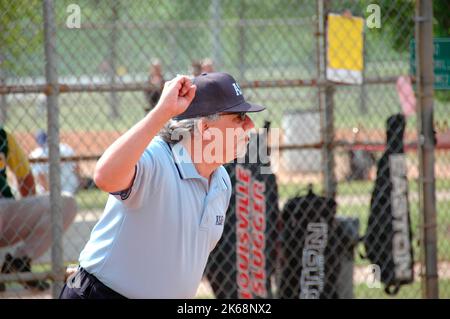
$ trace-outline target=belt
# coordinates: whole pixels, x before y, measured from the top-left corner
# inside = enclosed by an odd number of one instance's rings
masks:
[[[93,275],[80,266],[77,271],[75,278],[79,277],[78,278],[79,282],[84,284],[81,285],[87,288],[85,289],[90,289],[89,293],[88,291],[89,298],[95,299],[99,298],[116,299],[127,299],[127,298],[105,285],[97,278]]]

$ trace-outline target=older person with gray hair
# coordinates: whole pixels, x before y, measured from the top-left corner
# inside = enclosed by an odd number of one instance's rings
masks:
[[[246,113],[262,111],[264,107],[247,103],[238,84],[231,75],[224,73],[204,73],[192,80],[186,76],[178,76],[166,83],[157,106],[106,150],[96,165],[94,179],[98,187],[110,194],[104,213],[92,231],[90,239],[81,253],[79,270],[68,280],[59,297],[70,299],[95,298],[190,298],[194,297],[202,277],[208,257],[222,235],[225,215],[232,192],[230,179],[222,164],[232,161],[246,150],[249,132],[255,126]]]

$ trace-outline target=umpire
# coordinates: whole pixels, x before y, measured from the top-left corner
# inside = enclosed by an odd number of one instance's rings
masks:
[[[110,194],[103,214],[93,229],[89,240],[80,255],[78,271],[67,281],[59,297],[65,299],[116,298],[193,298],[201,280],[209,254],[222,235],[225,213],[228,207],[232,190],[229,176],[222,165],[242,156],[248,143],[248,132],[255,127],[246,113],[262,111],[264,107],[247,103],[238,84],[228,73],[203,73],[192,80],[186,76],[179,76],[165,83],[159,102],[144,118],[109,146],[96,165],[94,180],[98,187]]]

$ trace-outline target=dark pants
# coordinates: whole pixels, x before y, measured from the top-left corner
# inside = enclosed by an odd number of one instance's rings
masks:
[[[101,282],[94,276],[88,273],[87,271],[80,267],[75,274],[70,277],[67,281],[62,290],[59,297],[61,299],[127,299],[125,297],[106,286]]]

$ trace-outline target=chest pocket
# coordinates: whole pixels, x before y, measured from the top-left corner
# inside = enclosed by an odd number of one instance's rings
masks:
[[[205,213],[205,218],[202,224],[202,228],[207,229],[210,235],[209,250],[210,251],[214,248],[221,237],[223,232],[225,221],[226,216],[225,215],[227,209],[227,205],[225,196],[221,196],[219,195],[212,200],[208,205]]]

